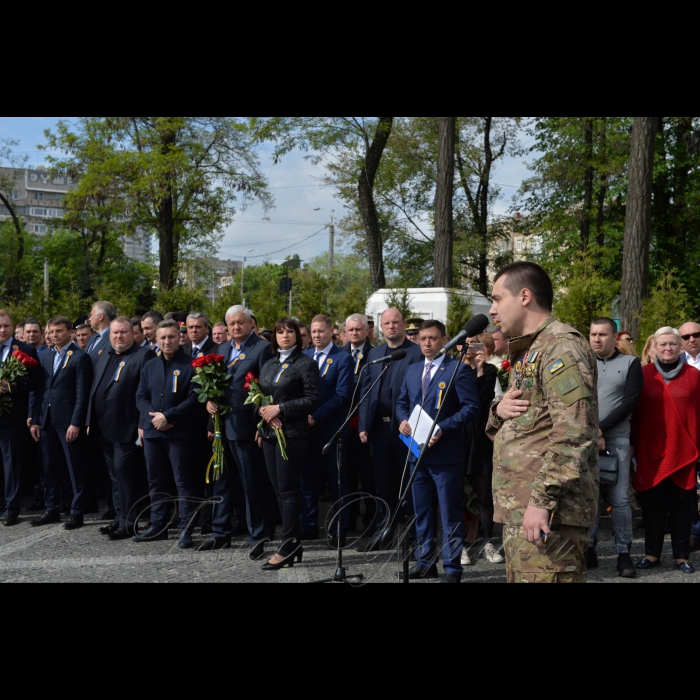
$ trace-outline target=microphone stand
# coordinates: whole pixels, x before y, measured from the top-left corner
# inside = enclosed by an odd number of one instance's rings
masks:
[[[324,456],[328,454],[337,440],[337,447],[338,492],[341,502],[338,512],[338,531],[338,545],[336,571],[335,575],[330,578],[309,582],[313,584],[339,583],[353,585],[364,580],[364,575],[348,576],[347,571],[343,563],[343,554],[340,535],[340,527],[341,513],[344,507],[342,495],[342,477],[345,455],[343,439],[343,433],[345,429],[354,418],[361,406],[371,394],[376,385],[380,382],[392,363],[386,362],[386,366],[377,379],[351,412],[343,425],[325,447],[322,452]],[[363,370],[370,365],[365,365]]]
[[[393,540],[399,516],[403,512],[408,512],[408,496],[429,448],[429,441],[421,446],[421,452],[407,484],[399,499],[399,505],[388,526],[381,537],[381,549],[388,549]],[[434,420],[430,433],[431,438],[441,417],[442,411],[453,388],[459,369],[468,350],[468,344],[465,342],[441,405]],[[409,577],[410,564],[406,545],[403,546],[403,584],[410,584]],[[402,533],[403,537],[403,542],[407,544],[408,531]]]

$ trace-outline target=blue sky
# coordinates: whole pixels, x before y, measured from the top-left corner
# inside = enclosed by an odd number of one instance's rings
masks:
[[[322,230],[330,218],[326,213],[335,210],[337,219],[343,214],[343,205],[332,189],[319,186],[319,179],[324,173],[324,166],[315,166],[298,153],[289,154],[277,165],[273,165],[269,150],[262,149],[260,155],[262,167],[276,201],[276,208],[267,214],[260,207],[254,206],[245,211],[238,211],[234,224],[226,230],[220,253],[221,258],[241,258],[250,248],[254,251],[247,254],[249,264],[261,263],[267,256],[272,260],[279,260],[296,253],[305,261],[329,249],[327,232],[319,233],[307,241],[303,240]],[[0,138],[9,138],[20,141],[16,151],[28,155],[28,167],[35,167],[44,163],[44,153],[37,150],[37,145],[44,143],[44,130],[52,128],[59,119],[71,120],[71,117],[0,117]],[[494,213],[503,215],[511,205],[511,199],[528,173],[522,158],[504,160],[494,179],[502,185],[511,185],[502,189],[502,195]],[[316,212],[316,207],[326,210]]]

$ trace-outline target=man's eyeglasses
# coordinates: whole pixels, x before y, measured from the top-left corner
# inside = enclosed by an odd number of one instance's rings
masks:
[[[682,340],[685,342],[689,341],[691,338],[696,339],[700,339],[700,333],[692,333],[694,334],[684,335],[682,336]]]

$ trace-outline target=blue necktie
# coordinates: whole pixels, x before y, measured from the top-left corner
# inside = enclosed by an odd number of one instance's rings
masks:
[[[434,366],[432,362],[427,365],[422,387],[423,400],[424,402],[431,382],[431,373],[433,366]]]

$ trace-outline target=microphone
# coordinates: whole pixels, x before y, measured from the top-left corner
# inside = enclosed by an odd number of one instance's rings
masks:
[[[487,316],[480,314],[469,320],[458,336],[445,346],[445,348],[439,353],[438,357],[442,356],[453,350],[456,346],[461,345],[466,338],[478,336],[486,330],[490,324],[490,320]]]
[[[378,360],[373,361],[366,366],[368,366],[387,363],[388,362],[400,361],[406,358],[407,354],[406,350],[397,350],[391,354],[384,357]]]

